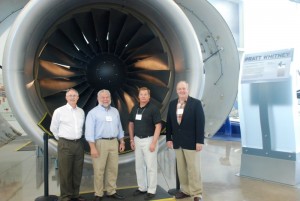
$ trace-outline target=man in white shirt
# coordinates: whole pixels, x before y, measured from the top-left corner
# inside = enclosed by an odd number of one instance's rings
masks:
[[[81,140],[83,127],[85,116],[84,112],[81,108],[77,107],[77,102],[79,98],[78,92],[74,89],[69,89],[66,93],[67,104],[56,109],[53,114],[50,129],[54,136],[58,141],[58,163],[60,182],[60,189],[61,193],[59,201],[83,201],[84,199],[79,196],[79,192],[82,174],[84,159],[84,148],[83,143]]]

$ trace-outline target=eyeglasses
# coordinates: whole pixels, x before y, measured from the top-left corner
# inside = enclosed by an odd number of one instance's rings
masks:
[[[78,95],[66,95],[69,97],[78,97]]]

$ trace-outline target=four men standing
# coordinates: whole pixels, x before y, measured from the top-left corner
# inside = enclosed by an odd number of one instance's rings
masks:
[[[201,101],[189,96],[188,91],[188,84],[184,81],[180,81],[177,85],[177,92],[178,98],[170,102],[168,112],[166,126],[166,139],[168,148],[174,148],[176,154],[178,173],[181,188],[181,192],[176,195],[176,199],[180,199],[188,197],[194,197],[194,201],[198,201],[202,199],[202,187],[200,161],[200,152],[204,143],[204,131],[205,119]],[[85,125],[85,137],[89,144],[91,157],[93,162],[94,174],[95,201],[101,201],[104,194],[104,188],[107,192],[107,196],[117,199],[124,199],[124,197],[116,192],[116,184],[118,172],[118,151],[123,152],[125,148],[124,135],[119,113],[117,109],[111,106],[111,96],[108,90],[103,89],[98,92],[97,97],[99,104],[87,114]],[[161,130],[161,116],[158,108],[150,102],[150,89],[143,87],[139,89],[138,100],[138,104],[133,107],[129,117],[129,123],[128,127],[130,140],[131,149],[135,151],[135,161],[138,189],[134,192],[134,196],[138,195],[145,194],[144,200],[150,200],[155,196],[157,184],[157,161],[158,141]],[[60,107],[54,112],[50,129],[58,140],[58,158],[61,181],[61,201],[67,201],[80,200],[79,195],[79,186],[82,173],[83,159],[83,145],[79,140],[82,134],[82,129],[84,121],[84,111],[76,106],[78,99],[78,91],[71,89],[66,93],[67,105]],[[76,161],[74,167],[71,165],[74,160]]]

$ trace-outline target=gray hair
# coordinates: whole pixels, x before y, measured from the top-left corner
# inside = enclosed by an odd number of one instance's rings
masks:
[[[177,86],[181,83],[187,84],[186,85],[188,90],[189,88],[189,84],[185,81],[181,80],[183,81],[179,81],[176,86],[177,89]]]
[[[111,94],[109,90],[103,89],[101,90],[97,93],[98,98],[101,94],[105,93],[109,95],[111,98]]]
[[[67,88],[66,95],[71,91],[74,91],[78,96],[79,94],[77,90],[73,88],[69,88],[68,90]]]

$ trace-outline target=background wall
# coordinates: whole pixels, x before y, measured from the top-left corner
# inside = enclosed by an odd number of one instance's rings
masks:
[[[298,48],[300,47],[300,4],[287,0],[244,0],[244,47],[246,51],[263,51],[268,50],[289,48],[293,47]]]

